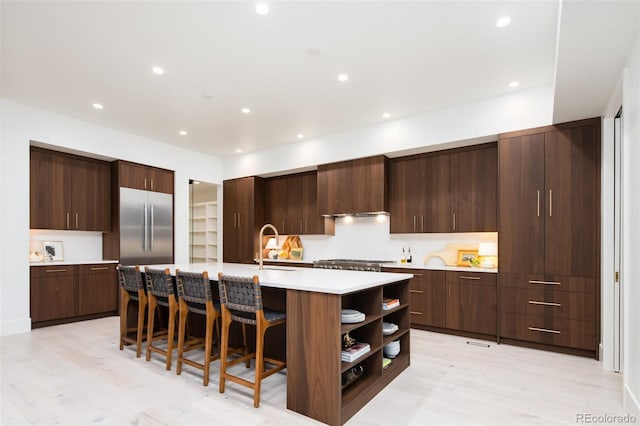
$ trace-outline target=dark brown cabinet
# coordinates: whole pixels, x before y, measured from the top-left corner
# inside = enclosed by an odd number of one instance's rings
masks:
[[[501,293],[500,338],[532,342],[553,347],[566,347],[596,357],[599,338],[599,219],[600,181],[599,173],[600,155],[600,119],[596,118],[501,135],[499,142],[499,195],[500,199],[499,252]]]
[[[114,312],[118,310],[118,289],[116,268],[116,264],[91,264],[89,265],[79,265],[78,298],[78,315],[85,315],[108,312]]]
[[[412,325],[430,326],[444,328],[446,324],[445,302],[446,296],[445,271],[432,270],[385,268],[384,272],[409,273],[414,275],[410,282],[410,321]]]
[[[137,189],[173,194],[174,190],[174,171],[123,161],[118,161],[118,176],[119,186]]]
[[[30,229],[78,230],[91,231],[109,231],[111,226],[111,171],[109,163],[101,161],[34,147],[30,149]]]
[[[488,335],[497,336],[497,274],[468,272],[446,271],[446,328]]]
[[[317,181],[319,214],[324,215],[332,215],[379,212],[389,212],[387,191],[388,187],[388,181],[389,159],[384,156],[376,156],[367,158],[328,164],[318,166]]]
[[[391,216],[390,227],[391,233],[481,232],[497,231],[497,149],[495,143],[475,147],[432,153],[394,159],[391,165],[391,192],[390,196]]]
[[[319,214],[317,198],[317,176],[316,172],[303,173],[266,179],[264,183],[265,203],[265,222],[274,224],[280,233],[285,235],[298,234],[334,234],[334,218],[324,217]]]
[[[258,241],[259,231],[264,222],[264,188],[263,179],[256,177],[248,177],[223,181],[223,256],[224,262],[253,263],[258,253],[259,247]]]
[[[30,294],[30,311],[32,326],[35,328],[47,325],[69,322],[115,314],[118,309],[118,284],[116,274],[116,264],[52,265],[31,267]]]

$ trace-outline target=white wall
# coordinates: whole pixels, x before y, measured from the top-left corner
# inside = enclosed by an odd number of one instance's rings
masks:
[[[624,299],[623,307],[624,347],[623,355],[625,395],[630,406],[635,406],[636,413],[640,413],[640,339],[639,335],[640,325],[640,263],[636,256],[640,242],[640,223],[637,219],[637,215],[640,210],[640,196],[637,183],[640,182],[640,117],[640,31],[633,49],[630,55],[629,66],[625,69],[623,77],[623,157],[623,198],[624,202],[623,211],[623,259],[622,272]]]
[[[486,141],[496,140],[495,135],[505,132],[547,125],[551,124],[552,117],[553,95],[551,87],[543,87],[519,92],[504,96],[486,99],[467,104],[453,106],[445,109],[413,116],[368,127],[351,130],[329,136],[297,142],[224,160],[224,178],[227,179],[304,168],[343,160],[417,149],[430,146],[432,150],[452,147],[454,142],[482,138]]]
[[[175,171],[175,262],[189,262],[189,178],[214,183],[222,183],[222,164],[219,159],[159,142],[88,123],[2,99],[0,103],[2,122],[1,136],[0,183],[1,216],[0,235],[2,254],[0,258],[0,335],[28,331],[30,327],[29,310],[29,141],[33,140],[55,146],[116,159],[129,160]],[[65,236],[54,232],[53,236]]]

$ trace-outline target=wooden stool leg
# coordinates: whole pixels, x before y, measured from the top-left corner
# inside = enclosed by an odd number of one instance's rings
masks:
[[[153,339],[154,323],[156,307],[156,301],[155,297],[150,297],[148,305],[147,336],[146,361],[150,361],[151,355],[151,347],[153,343]]]
[[[146,303],[143,303],[139,298],[138,309],[138,319],[137,330],[136,357],[139,358],[141,357],[142,341],[143,336],[144,320]]]
[[[208,386],[209,380],[211,357],[212,344],[213,334],[213,328],[214,324],[212,315],[208,313],[206,316],[206,323],[205,340],[203,369],[204,373],[203,384],[204,386]]]
[[[223,311],[221,323],[221,335],[220,370],[220,375],[219,392],[224,394],[225,388],[225,377],[227,366],[228,341],[229,337],[229,329],[231,322],[230,314],[226,310],[226,308],[223,308]]]
[[[254,407],[258,409],[260,402],[261,382],[264,369],[263,355],[264,349],[264,338],[265,332],[259,318],[256,325],[256,346],[255,369],[254,394]]]
[[[175,305],[169,309],[168,331],[167,344],[166,369],[167,370],[171,369],[172,360],[173,344],[174,346],[175,329],[176,309]]]
[[[184,351],[184,346],[186,325],[188,317],[188,310],[186,305],[180,306],[179,315],[179,326],[178,349],[177,368],[176,372],[177,376],[181,374],[182,364],[182,359]]]
[[[127,313],[129,301],[129,294],[125,291],[121,289],[121,295],[120,318],[120,350],[123,350],[124,346],[124,342],[123,338],[127,336]]]

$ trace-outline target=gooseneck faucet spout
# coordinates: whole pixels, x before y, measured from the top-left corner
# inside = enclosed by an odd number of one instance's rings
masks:
[[[260,230],[259,235],[259,242],[260,246],[259,255],[259,270],[263,270],[264,269],[263,264],[263,253],[262,244],[264,232],[267,228],[271,228],[275,232],[276,244],[277,245],[279,245],[279,235],[277,230],[275,226],[271,224],[264,224]]]

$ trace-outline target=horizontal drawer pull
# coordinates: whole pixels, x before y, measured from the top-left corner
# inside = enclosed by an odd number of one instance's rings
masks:
[[[414,311],[410,311],[410,314],[417,315],[423,315],[423,313],[421,312]]]
[[[50,273],[61,272],[65,272],[68,270],[66,269],[53,269],[49,270],[45,270],[45,273]]]
[[[91,271],[110,270],[109,269],[109,267],[90,267]]]
[[[410,290],[410,293],[423,294],[423,291],[419,290]]]
[[[542,328],[532,327],[528,327],[529,330],[555,334],[561,334],[561,331],[557,330],[546,329]]]
[[[482,278],[478,277],[464,276],[460,276],[459,279],[472,280],[479,280]]]
[[[552,306],[556,307],[560,307],[562,305],[559,303],[549,302],[545,302],[529,300],[528,302],[529,304],[538,305]]]
[[[563,284],[561,282],[549,281],[530,280],[529,279],[529,283],[531,284],[535,284],[552,285],[559,285]]]

